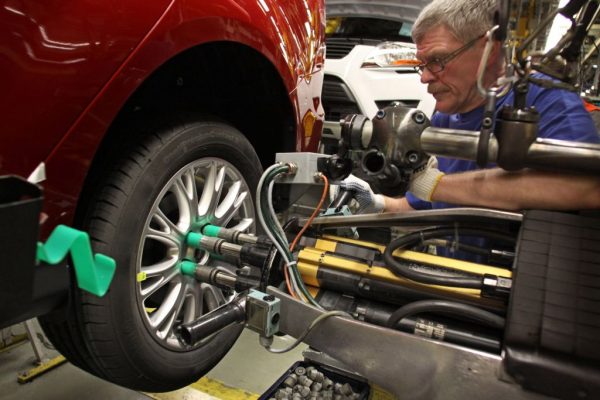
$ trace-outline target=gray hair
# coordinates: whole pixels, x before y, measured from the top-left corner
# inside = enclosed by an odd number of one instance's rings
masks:
[[[434,0],[422,10],[414,24],[412,30],[413,41],[417,42],[431,29],[441,25],[446,27],[455,38],[465,43],[483,34],[493,26],[493,20],[494,14],[497,8],[497,0]]]

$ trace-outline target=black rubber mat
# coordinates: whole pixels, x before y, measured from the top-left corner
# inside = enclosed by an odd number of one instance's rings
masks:
[[[515,262],[514,281],[510,301],[505,340],[505,351],[504,364],[508,373],[526,388],[564,399],[600,398],[600,219],[565,213],[538,211],[526,212],[521,229]]]

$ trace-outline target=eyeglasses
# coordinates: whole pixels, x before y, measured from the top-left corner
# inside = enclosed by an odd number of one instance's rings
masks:
[[[428,69],[432,73],[438,73],[442,72],[447,64],[455,58],[475,44],[478,40],[484,36],[485,34],[475,38],[456,50],[444,57],[434,59],[426,63],[423,63],[416,66],[414,68],[417,73],[422,74],[424,69]]]

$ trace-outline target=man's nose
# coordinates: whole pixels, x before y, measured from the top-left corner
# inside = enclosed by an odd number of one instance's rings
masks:
[[[434,80],[435,80],[436,76],[427,68],[423,68],[423,69],[420,75],[420,79],[421,83],[426,84]]]

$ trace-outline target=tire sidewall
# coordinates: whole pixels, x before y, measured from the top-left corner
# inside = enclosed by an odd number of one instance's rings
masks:
[[[141,165],[137,176],[132,176],[131,190],[115,219],[114,237],[104,242],[110,244],[105,251],[117,259],[117,272],[104,301],[109,308],[113,334],[132,365],[162,365],[154,379],[175,379],[185,370],[194,375],[201,375],[216,364],[232,346],[243,329],[243,325],[229,326],[203,346],[191,351],[177,351],[163,346],[148,329],[142,314],[136,279],[136,255],[142,233],[151,207],[166,184],[180,169],[192,162],[206,157],[222,159],[234,165],[245,178],[253,196],[262,172],[256,153],[246,138],[238,131],[226,124],[215,122],[196,122],[164,131],[160,136],[161,145],[150,148],[149,156],[145,165]]]

